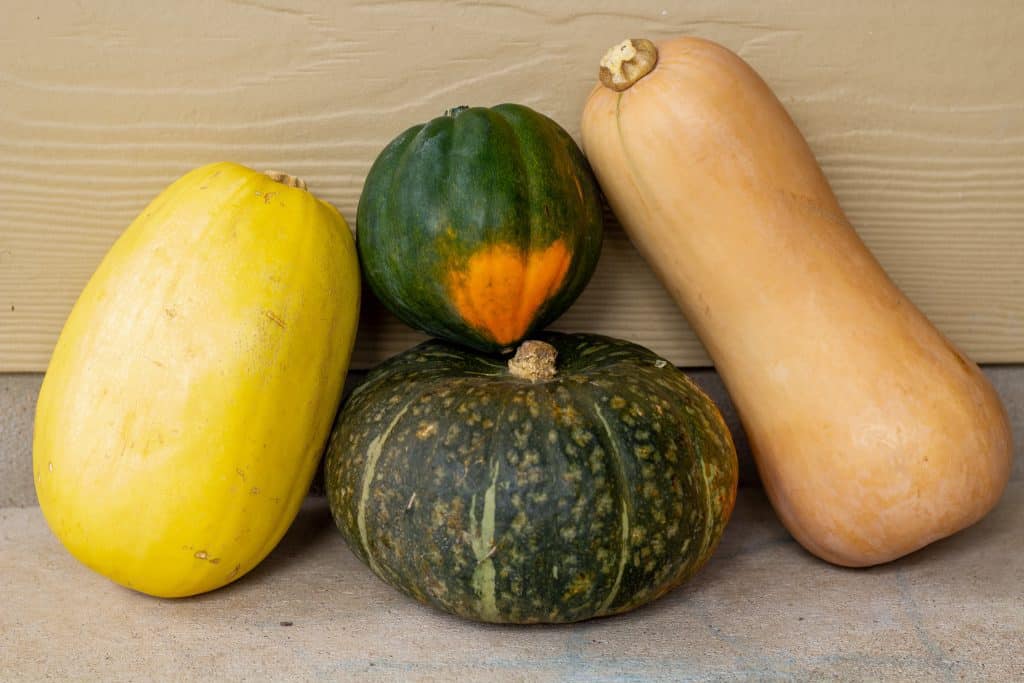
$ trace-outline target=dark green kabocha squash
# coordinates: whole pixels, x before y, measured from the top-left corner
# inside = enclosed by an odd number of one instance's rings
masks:
[[[432,335],[485,351],[510,351],[519,340],[551,323],[577,298],[594,271],[602,244],[603,216],[596,180],[576,143],[555,121],[523,105],[503,104],[492,108],[462,107],[402,133],[384,149],[371,168],[362,191],[357,211],[357,242],[363,276],[376,296],[402,321]]]
[[[627,611],[659,597],[695,573],[714,551],[733,508],[737,482],[737,460],[730,433],[714,403],[671,364],[636,344],[593,335],[546,334],[524,343],[510,363],[437,340],[426,342],[381,364],[352,395],[338,416],[326,454],[325,481],[333,517],[353,551],[382,579],[423,602],[471,619],[510,623],[569,622]]]

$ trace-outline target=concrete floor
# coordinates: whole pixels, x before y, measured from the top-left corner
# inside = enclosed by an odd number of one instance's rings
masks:
[[[31,472],[32,414],[41,376],[0,374],[0,681],[77,680],[304,680],[673,681],[696,680],[1024,681],[1024,428],[1024,366],[986,368],[1012,417],[1017,451],[1013,480],[999,507],[977,526],[894,563],[865,571],[834,568],[806,554],[781,528],[760,489],[735,413],[716,375],[711,370],[692,373],[719,404],[737,437],[745,486],[722,544],[707,567],[692,581],[651,606],[626,615],[565,627],[497,627],[468,623],[421,606],[379,581],[349,552],[332,524],[323,498],[311,497],[285,540],[256,570],[231,586],[200,597],[177,601],[158,600],[124,590],[75,563],[49,532],[35,503]]]
[[[1020,539],[1024,510],[1024,482],[1015,481],[998,508],[979,525],[895,563],[868,570],[838,569],[807,555],[784,533],[759,489],[745,488],[723,543],[707,567],[690,582],[649,607],[624,615],[566,627],[496,627],[469,623],[419,605],[376,579],[349,551],[333,527],[323,498],[310,498],[286,539],[258,569],[229,587],[196,598],[174,601],[154,599],[120,588],[77,564],[49,533],[37,508],[8,508],[0,512],[0,672],[1,680],[371,680],[606,681],[781,680],[1020,681],[1024,679],[1024,549]]]

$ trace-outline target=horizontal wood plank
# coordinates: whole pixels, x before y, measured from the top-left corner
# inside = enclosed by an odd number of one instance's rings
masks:
[[[191,167],[221,159],[293,172],[352,221],[364,177],[377,153],[395,134],[456,104],[524,103],[550,115],[578,136],[579,115],[604,49],[624,37],[698,34],[724,43],[752,63],[773,87],[805,133],[853,223],[894,279],[937,325],[979,362],[1024,362],[1024,81],[1017,72],[1024,59],[1024,14],[1015,0],[992,0],[970,9],[952,0],[893,3],[696,1],[684,3],[591,1],[505,2],[197,0],[160,6],[117,0],[82,3],[63,1],[6,7],[0,43],[0,371],[44,370],[61,325],[82,286],[117,235],[160,189]],[[618,227],[611,224],[598,273],[581,299],[554,327],[599,332],[634,339],[683,366],[709,363],[700,344]],[[422,338],[371,303],[365,311],[353,363],[364,368]]]

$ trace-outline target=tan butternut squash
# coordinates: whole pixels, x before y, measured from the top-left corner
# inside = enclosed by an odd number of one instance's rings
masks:
[[[583,146],[615,213],[703,341],[740,412],[767,492],[785,527],[813,554],[843,566],[867,566],[892,560],[975,523],[995,505],[1009,476],[1012,449],[1007,417],[996,393],[978,368],[944,337],[891,281],[848,222],[804,138],[770,89],[744,60],[719,45],[692,37],[658,43],[635,39],[613,47],[601,62],[601,82],[591,93],[582,118]]]

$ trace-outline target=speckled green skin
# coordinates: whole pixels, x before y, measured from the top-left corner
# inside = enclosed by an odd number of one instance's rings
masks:
[[[732,511],[737,483],[737,459],[731,436],[715,405],[678,369],[639,345],[594,335],[539,334],[559,351],[556,378],[534,383],[510,375],[501,359],[467,351],[437,340],[424,343],[381,364],[351,396],[337,419],[326,456],[325,480],[333,517],[352,548],[381,578],[423,602],[471,619],[512,623],[569,622],[627,611],[657,598],[692,575],[711,556]]]
[[[435,336],[485,351],[502,351],[502,346],[465,322],[453,305],[447,283],[449,271],[462,268],[469,256],[488,244],[507,243],[525,251],[544,248],[561,237],[573,259],[563,285],[539,308],[527,333],[544,328],[566,310],[580,294],[596,268],[603,237],[603,215],[598,187],[588,163],[573,139],[554,120],[517,103],[491,107],[460,108],[403,132],[382,151],[368,173],[357,209],[357,244],[363,277],[383,304],[404,323]]]

